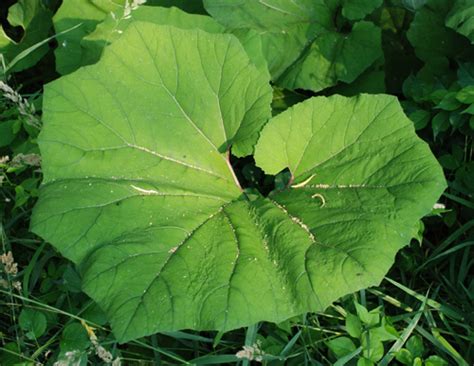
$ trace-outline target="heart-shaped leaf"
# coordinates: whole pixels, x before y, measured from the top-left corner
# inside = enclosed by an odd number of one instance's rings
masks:
[[[43,158],[44,181],[32,221],[32,229],[80,266],[84,289],[105,311],[120,342],[157,332],[188,328],[228,330],[266,320],[278,322],[305,311],[322,310],[340,296],[380,282],[393,261],[396,251],[410,240],[419,219],[430,210],[446,185],[441,170],[426,144],[417,138],[412,125],[394,97],[384,96],[312,98],[293,107],[268,122],[255,149],[256,163],[271,175],[289,167],[293,185],[264,197],[242,191],[229,162],[229,149],[241,156],[251,154],[261,128],[269,118],[272,93],[267,77],[254,66],[236,37],[133,21],[119,39],[106,48],[100,61],[47,85],[44,98],[44,127],[39,140]]]

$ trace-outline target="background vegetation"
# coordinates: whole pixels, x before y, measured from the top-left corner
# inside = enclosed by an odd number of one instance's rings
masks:
[[[0,365],[95,365],[104,364],[149,365],[261,363],[267,365],[466,365],[474,363],[474,289],[472,248],[474,243],[474,176],[473,147],[474,125],[474,48],[468,34],[457,33],[446,26],[445,13],[431,11],[441,4],[451,4],[455,1],[387,0],[369,17],[383,30],[384,59],[372,66],[367,73],[350,85],[342,83],[320,93],[325,95],[337,93],[351,95],[360,92],[385,92],[397,96],[421,137],[428,142],[444,169],[449,187],[432,214],[421,222],[418,236],[398,254],[395,264],[380,286],[346,296],[323,313],[312,313],[277,324],[263,323],[223,334],[214,332],[172,332],[158,334],[125,344],[118,344],[111,333],[102,312],[81,290],[81,280],[74,267],[49,245],[29,232],[29,220],[41,180],[41,161],[36,141],[41,125],[41,98],[43,85],[56,78],[54,50],[57,46],[51,19],[60,4],[60,0],[45,0],[35,28],[27,29],[7,18],[9,8],[16,0],[5,0],[0,5],[0,17],[5,34],[0,36],[0,163]],[[272,184],[249,160],[233,162],[246,186]],[[273,104],[274,114],[316,93],[276,90]],[[458,1],[470,7],[474,18],[474,2]],[[5,35],[15,41],[4,45]],[[421,45],[429,51],[419,52]],[[419,34],[429,34],[418,40]]]

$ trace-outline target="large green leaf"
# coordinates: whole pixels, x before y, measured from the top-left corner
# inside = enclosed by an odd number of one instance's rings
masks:
[[[276,80],[300,55],[310,40],[315,36],[315,32],[324,30],[331,27],[331,11],[323,1],[301,0],[290,2],[286,0],[273,0],[269,2],[245,1],[205,0],[204,4],[209,13],[217,20],[235,32],[237,36],[245,35],[245,32],[257,32],[261,39],[263,51],[268,64],[271,75]]]
[[[64,0],[53,18],[54,26],[57,34],[76,26],[78,27],[66,33],[57,36],[58,47],[55,51],[56,61],[56,70],[62,75],[72,72],[84,64],[83,57],[83,50],[81,46],[81,41],[86,35],[90,34],[101,21],[105,19],[108,13],[121,7],[125,0],[103,0],[99,2],[92,0]]]
[[[207,11],[221,22],[231,28],[256,28],[263,31],[279,31],[290,28],[297,24],[306,23],[306,29],[314,28],[312,29],[330,28],[332,24],[331,15],[337,4],[328,4],[323,0],[269,0],[265,1],[237,0],[204,0],[204,4]]]
[[[80,44],[82,55],[81,61],[76,63],[76,66],[81,66],[93,64],[99,60],[105,46],[120,38],[121,34],[132,23],[136,21],[147,22],[160,25],[171,25],[183,29],[199,29],[211,33],[225,33],[225,28],[214,20],[208,16],[187,13],[176,7],[146,6],[140,6],[133,11],[126,17],[120,16],[124,9],[121,9],[117,12],[112,12],[101,22],[96,26],[95,30],[81,39]],[[266,60],[263,55],[262,44],[259,34],[252,30],[246,30],[243,33],[236,31],[239,39],[252,61],[259,69],[262,73],[268,73],[268,69]]]
[[[471,43],[474,43],[474,0],[458,0],[455,4],[451,11],[448,15],[446,21],[446,25],[454,30],[470,39]]]
[[[9,36],[5,31],[3,27],[0,27],[0,53],[4,58],[6,64],[11,61],[23,51],[47,38],[50,29],[52,25],[52,15],[50,11],[44,7],[41,0],[20,0],[8,9],[8,21],[12,27],[20,27],[23,33],[20,40],[16,41]],[[48,46],[44,45],[35,50],[16,64],[12,71],[20,71],[30,67],[37,63],[45,54],[48,50]]]
[[[119,38],[125,29],[134,21],[148,22],[160,25],[172,25],[179,28],[186,29],[200,29],[210,33],[223,33],[225,28],[208,16],[189,14],[175,7],[168,8],[160,7],[141,6],[135,10],[126,18],[120,18],[114,13],[110,13],[103,22],[97,25],[96,29],[91,33],[83,38],[81,42],[81,46],[84,54],[82,65],[93,64],[99,60],[105,46],[111,43]]]
[[[370,22],[360,22],[352,23],[348,21],[361,19],[380,5],[380,1],[360,2],[349,0],[271,0],[267,1],[211,0],[204,0],[205,7],[214,18],[231,29],[251,29],[258,32],[262,40],[262,47],[273,79],[280,86],[291,89],[307,89],[318,91],[337,84],[339,81],[352,82],[376,60],[382,56],[381,45],[381,30]],[[347,18],[341,17],[340,13]]]
[[[149,0],[145,3],[148,5],[154,5],[166,7],[175,7],[189,13],[206,14],[205,10],[203,6],[202,0]]]
[[[229,163],[229,148],[251,154],[258,133],[269,116],[272,93],[267,77],[253,65],[236,37],[133,21],[120,38],[106,48],[99,63],[85,67],[46,86],[44,100],[44,126],[39,139],[43,160],[44,182],[32,219],[32,230],[51,242],[60,252],[80,266],[84,289],[106,312],[118,340],[123,341],[160,331],[189,328],[228,330],[266,320],[277,322],[307,311],[321,310],[342,295],[379,282],[390,266],[397,250],[409,242],[419,218],[428,213],[445,186],[441,170],[425,143],[416,137],[411,122],[405,117],[395,98],[384,96],[314,98],[293,107],[268,122],[256,147],[256,162],[272,175],[288,166],[293,176],[293,186],[265,197],[242,191]]]
[[[381,41],[381,34],[380,29],[370,22],[361,21],[355,24],[350,35],[345,35],[335,32],[324,33],[316,38],[311,45],[283,76],[279,81],[279,85],[291,89],[300,88],[318,91],[334,85],[339,81],[351,83],[360,75],[377,59],[383,55],[380,47]]]
[[[469,48],[469,42],[464,38],[451,29],[445,27],[445,18],[450,11],[452,6],[452,0],[429,0],[423,7],[416,12],[415,17],[407,33],[408,38],[415,50],[416,55],[422,60],[426,62],[439,62],[439,59],[452,58],[461,54],[465,49]]]
[[[70,73],[82,66],[93,63],[97,60],[104,45],[109,41],[113,40],[117,33],[128,25],[130,19],[149,21],[158,24],[170,24],[178,18],[179,24],[186,28],[197,28],[207,22],[199,18],[184,18],[177,9],[181,9],[191,13],[205,13],[201,0],[146,0],[146,5],[165,7],[172,7],[172,11],[168,15],[158,14],[150,10],[141,11],[138,1],[114,0],[64,0],[53,19],[56,32],[59,33],[79,25],[79,27],[57,37],[59,46],[55,51],[56,57],[56,70],[63,75]],[[182,20],[190,20],[193,25],[197,20],[197,27],[186,25]],[[134,11],[124,11],[126,5]],[[95,31],[96,26],[100,28]],[[104,20],[105,24],[101,24]]]
[[[343,0],[342,4],[343,6],[342,11],[342,15],[348,19],[355,20],[363,19],[366,16],[371,13],[377,8],[381,6],[384,0]]]

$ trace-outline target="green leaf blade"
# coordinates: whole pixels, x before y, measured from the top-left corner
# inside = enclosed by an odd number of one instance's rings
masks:
[[[38,140],[43,158],[44,181],[32,219],[32,229],[79,266],[85,291],[105,312],[118,339],[122,342],[160,331],[173,331],[184,328],[225,331],[265,320],[279,322],[306,311],[322,310],[342,295],[381,281],[399,248],[407,244],[420,217],[429,212],[445,185],[441,171],[426,145],[416,137],[413,127],[394,98],[383,96],[312,98],[278,115],[260,132],[270,116],[271,90],[267,74],[255,67],[236,37],[133,21],[119,38],[106,48],[99,63],[83,68],[46,86],[44,101],[44,127]],[[295,185],[265,197],[244,195],[229,163],[229,149],[243,155],[252,154],[258,133],[262,132],[254,153],[258,164],[273,174],[289,166]]]
[[[381,30],[370,22],[361,21],[355,24],[350,34],[346,35],[336,32],[325,33],[316,38],[309,48],[280,78],[278,82],[281,86],[292,89],[306,89],[317,91],[336,85],[339,80],[348,83],[353,81],[377,60],[382,55],[381,42]]]
[[[95,28],[106,16],[108,12],[123,5],[124,0],[107,0],[108,5],[112,9],[105,9],[98,6],[90,0],[65,0],[61,5],[53,18],[54,27],[57,34],[78,25],[81,25],[74,30],[58,36],[57,39],[59,46],[55,51],[56,63],[56,70],[62,75],[70,73],[79,68],[83,63],[83,50],[80,43],[83,37],[91,33]]]
[[[12,27],[21,27],[23,31],[23,35],[18,42],[9,37],[2,26],[0,28],[0,53],[2,54],[7,65],[29,48],[39,43],[47,38],[52,24],[52,12],[46,8],[40,0],[20,0],[8,8],[8,21]],[[42,45],[27,56],[19,60],[13,67],[13,71],[21,71],[35,65],[47,52],[49,47]]]
[[[111,13],[105,18],[103,22],[99,23],[94,31],[83,38],[80,43],[83,50],[83,54],[82,64],[87,65],[96,63],[99,59],[105,46],[120,38],[121,34],[132,23],[136,21],[148,22],[160,25],[171,25],[183,29],[200,29],[209,33],[223,33],[225,28],[209,17],[195,14],[189,14],[175,7],[168,8],[143,5],[132,11],[129,17],[120,19],[116,13]]]
[[[344,0],[343,3],[342,15],[348,19],[353,20],[358,20],[362,19],[366,16],[371,13],[377,8],[381,6],[383,1],[381,0]]]
[[[312,268],[319,268],[312,273],[313,282],[318,284],[317,295],[328,300],[359,289],[378,284],[393,262],[396,251],[408,243],[419,218],[428,213],[444,189],[445,182],[441,169],[426,144],[416,137],[412,124],[404,115],[395,98],[381,95],[377,96],[362,95],[356,98],[346,98],[338,96],[313,98],[295,106],[271,120],[264,129],[256,149],[255,157],[257,164],[269,174],[275,174],[288,166],[294,177],[293,188],[270,196],[315,237],[316,245],[306,254]]]
[[[446,26],[465,36],[470,40],[472,45],[474,42],[474,1],[470,0],[462,0],[456,2],[447,17],[446,22]]]
[[[299,311],[291,300],[292,287],[279,272],[278,266],[271,262],[265,244],[251,213],[252,208],[242,201],[232,203],[212,213],[191,231],[185,232],[174,229],[174,237],[162,229],[157,230],[155,235],[149,232],[145,238],[135,235],[128,240],[122,240],[119,247],[115,244],[105,246],[96,251],[84,264],[85,288],[109,314],[113,314],[112,323],[116,335],[122,340],[138,337],[143,334],[149,334],[160,330],[191,329],[208,330],[217,329],[228,330],[263,319],[277,321]],[[162,247],[157,251],[155,242],[161,242],[160,237],[170,243],[170,247]],[[108,290],[104,291],[101,284],[96,280],[97,276],[108,283]],[[124,294],[123,288],[130,289]],[[156,271],[149,270],[156,267]]]
[[[137,22],[105,53],[102,63],[81,70],[48,86],[45,92],[45,128],[40,137],[40,144],[44,156],[45,196],[51,191],[52,197],[46,200],[64,206],[61,201],[71,189],[73,195],[80,190],[91,193],[78,198],[74,203],[79,207],[90,207],[94,201],[105,207],[119,202],[140,201],[140,197],[189,196],[200,199],[223,203],[240,194],[228,165],[226,154],[231,143],[247,154],[251,152],[259,130],[270,114],[271,89],[266,79],[252,66],[237,40],[229,35],[212,35],[198,31],[186,31]],[[142,57],[137,59],[132,52],[124,52],[118,58],[114,50],[132,44]],[[187,98],[189,90],[199,91],[200,99],[210,101],[196,106],[197,99]],[[249,88],[240,106],[234,107],[234,98],[245,88]],[[181,64],[185,66],[188,56],[197,61],[185,73],[179,70]],[[159,28],[160,39],[157,34],[151,42],[144,43],[143,36]],[[82,130],[75,128],[77,121],[81,121],[82,128],[92,134],[93,138],[85,138]],[[158,49],[169,56],[155,59]],[[214,52],[213,41],[218,43],[219,54]],[[206,47],[212,51],[206,55],[199,52]],[[81,216],[81,210],[75,210],[72,214]],[[84,94],[82,90],[90,90],[90,94]],[[205,70],[222,70],[213,73]],[[188,49],[193,49],[194,54],[189,54]],[[108,164],[100,164],[107,159]]]

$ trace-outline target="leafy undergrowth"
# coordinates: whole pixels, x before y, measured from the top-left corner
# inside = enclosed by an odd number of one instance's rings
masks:
[[[248,52],[259,45],[250,41],[262,27],[268,27],[276,47],[253,62],[259,67],[267,63],[273,87],[272,115],[278,115],[293,105],[314,96],[346,95],[351,96],[361,93],[387,93],[397,97],[420,137],[426,141],[444,169],[448,188],[430,214],[419,221],[418,234],[397,255],[395,263],[380,285],[344,296],[324,311],[307,313],[276,324],[265,322],[227,332],[165,331],[120,344],[112,331],[106,315],[82,290],[81,270],[66,259],[51,245],[29,231],[32,211],[38,197],[42,177],[41,158],[37,140],[41,128],[43,85],[84,65],[95,63],[101,56],[103,47],[136,19],[146,21],[146,11],[135,1],[124,9],[119,1],[63,1],[19,0],[0,4],[4,34],[0,32],[0,51],[2,55],[0,114],[0,341],[0,365],[7,365],[187,364],[344,365],[468,365],[474,363],[474,292],[472,248],[474,243],[474,165],[472,161],[474,121],[473,2],[468,0],[399,1],[395,0],[365,2],[344,1],[325,22],[331,22],[331,31],[293,26],[284,17],[256,23],[244,10],[228,17],[225,6],[233,1],[204,1],[205,8],[220,24],[202,20],[199,26],[216,33],[232,26]],[[289,169],[270,176],[257,166],[253,157],[240,158],[231,156],[230,160],[241,186],[250,195],[259,193],[266,198],[272,190],[283,190],[291,184],[292,177]],[[177,6],[190,13],[204,14],[202,2],[151,0],[150,5]],[[329,44],[333,39],[340,46],[329,59],[311,57]],[[360,37],[366,37],[372,52],[359,48]],[[324,76],[312,78],[304,73],[319,68]],[[365,56],[355,61],[344,53],[362,52]],[[281,6],[308,1],[268,1]],[[183,15],[174,13],[157,23],[163,24]],[[311,37],[313,31],[321,35],[316,42]],[[183,28],[190,18],[184,18]]]

